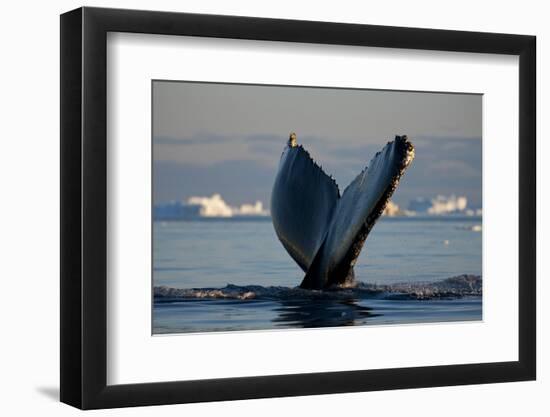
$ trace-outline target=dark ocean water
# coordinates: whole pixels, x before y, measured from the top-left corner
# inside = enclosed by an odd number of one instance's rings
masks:
[[[153,309],[153,333],[170,333],[364,325],[481,320],[482,302],[481,296],[430,295],[421,297],[399,287],[395,292],[349,289],[338,291],[315,293],[294,289],[301,281],[303,274],[278,241],[269,220],[241,221],[155,222],[153,232],[153,285],[179,289],[198,289],[184,297],[156,297]],[[366,242],[355,268],[355,275],[361,286],[392,286],[398,283],[416,283],[415,291],[424,287],[429,291],[434,282],[465,274],[482,276],[482,234],[479,230],[481,218],[383,218],[377,223]]]

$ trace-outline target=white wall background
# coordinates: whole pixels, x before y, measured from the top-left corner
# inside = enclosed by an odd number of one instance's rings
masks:
[[[3,415],[75,415],[78,411],[58,402],[59,277],[59,14],[82,5],[76,1],[62,0],[55,3],[32,1],[3,3],[0,27],[1,33],[0,95],[1,145],[0,179],[1,183],[0,228],[2,296],[0,303],[1,342],[0,347],[0,409]],[[315,414],[321,416],[333,416],[338,414],[430,416],[515,415],[544,416],[550,412],[546,393],[550,392],[549,337],[550,308],[544,297],[550,290],[550,285],[546,279],[550,271],[545,256],[550,248],[550,220],[541,214],[550,210],[550,193],[543,189],[550,177],[550,166],[541,167],[542,155],[550,150],[550,145],[541,139],[549,135],[549,124],[544,118],[550,85],[543,73],[549,73],[550,29],[544,2],[530,1],[469,1],[451,2],[431,1],[354,2],[342,0],[335,2],[306,1],[202,0],[175,1],[159,0],[88,1],[89,6],[116,7],[318,20],[448,29],[535,34],[538,38],[538,196],[538,256],[539,260],[538,277],[538,381],[534,382],[339,395],[111,410],[94,413],[101,415],[219,415],[238,416]]]

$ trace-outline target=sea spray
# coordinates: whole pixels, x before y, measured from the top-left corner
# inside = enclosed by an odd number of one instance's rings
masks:
[[[433,299],[458,298],[468,296],[482,296],[482,276],[464,274],[438,281],[430,282],[407,282],[392,284],[378,284],[358,282],[353,286],[336,286],[323,290],[309,290],[298,287],[270,286],[249,285],[243,286],[229,284],[222,288],[191,288],[187,289],[158,286],[154,287],[155,302],[164,302],[191,299],[278,300],[285,300],[356,299],[374,298],[391,300],[396,299],[414,299],[418,300]]]

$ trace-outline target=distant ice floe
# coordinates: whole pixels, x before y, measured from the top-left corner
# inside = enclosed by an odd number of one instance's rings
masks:
[[[193,196],[183,201],[175,201],[154,205],[154,220],[189,220],[205,218],[218,218],[222,219],[235,218],[269,217],[270,213],[259,200],[253,203],[245,203],[238,206],[233,206],[227,203],[219,193],[215,193],[210,196]],[[388,201],[382,215],[386,217],[437,216],[455,215],[472,216],[482,216],[482,209],[468,208],[466,197],[452,195],[448,197],[439,195],[433,199],[423,198],[417,198],[409,202],[408,209],[404,209],[392,201]]]
[[[202,197],[196,196],[190,197],[187,201],[188,205],[195,206],[199,206],[199,214],[204,217],[232,217],[233,213],[233,209],[223,200],[220,194],[215,194],[210,197]]]
[[[457,229],[462,230],[477,232],[481,232],[482,230],[482,225],[480,224],[474,224],[476,225],[461,226],[457,227]]]
[[[464,196],[458,196],[454,195],[448,196],[438,195],[434,198],[430,199],[424,198],[417,198],[411,201],[408,208],[411,211],[420,214],[434,215],[438,216],[442,215],[459,214],[470,216],[482,216],[482,209],[476,209],[468,208],[468,199]]]
[[[154,216],[156,220],[188,220],[204,218],[223,218],[246,217],[265,217],[269,216],[269,211],[264,208],[262,201],[257,201],[252,204],[243,204],[239,206],[231,206],[224,200],[220,194],[216,193],[211,196],[193,196],[184,201],[175,201],[160,205],[154,206]]]
[[[409,210],[404,210],[400,208],[397,204],[392,201],[388,201],[388,202],[382,213],[382,216],[390,217],[403,216],[414,216],[416,213]]]
[[[187,201],[188,205],[193,205],[200,206],[199,214],[204,217],[224,217],[245,216],[249,215],[256,216],[268,216],[269,212],[265,210],[261,201],[257,201],[253,204],[243,204],[238,207],[229,206],[223,199],[220,194],[214,194],[210,197],[196,197],[198,196],[190,197]]]
[[[357,282],[354,286],[344,287],[335,287],[325,290],[309,290],[296,287],[273,286],[267,287],[255,285],[241,286],[229,284],[222,288],[203,288],[181,289],[164,286],[158,286],[154,287],[155,302],[168,302],[198,299],[266,300],[333,299],[342,299],[359,298],[357,299],[374,298],[391,300],[410,299],[417,300],[458,298],[466,296],[482,296],[482,280],[481,276],[465,274],[434,282],[417,282],[390,284],[380,284]]]

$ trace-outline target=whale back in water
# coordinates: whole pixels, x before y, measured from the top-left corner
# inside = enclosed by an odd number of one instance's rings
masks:
[[[334,180],[326,174],[311,158],[308,152],[301,146],[297,146],[292,136],[282,154],[272,193],[271,204],[271,214],[276,233],[286,250],[306,274],[300,286],[311,289],[321,289],[337,284],[343,284],[354,280],[353,267],[365,241],[370,231],[380,216],[396,187],[403,173],[414,157],[414,148],[405,136],[396,136],[395,140],[389,143],[370,161],[369,166],[362,171],[344,191],[342,197]]]

